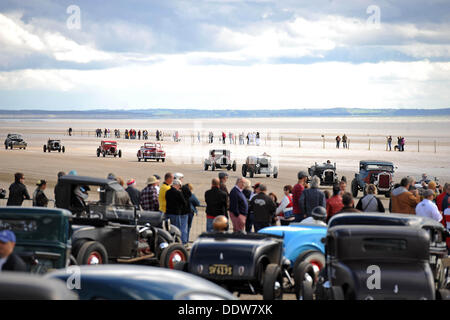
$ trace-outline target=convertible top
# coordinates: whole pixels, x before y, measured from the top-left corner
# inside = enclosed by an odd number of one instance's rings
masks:
[[[118,182],[116,180],[100,178],[84,176],[64,175],[66,176],[59,177],[58,182],[62,184],[66,184],[87,185],[91,185],[106,186],[110,188],[115,190],[119,190],[122,188]]]

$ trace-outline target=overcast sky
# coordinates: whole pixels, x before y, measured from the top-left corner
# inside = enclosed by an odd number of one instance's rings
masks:
[[[394,1],[364,0],[244,0],[78,1],[18,1],[0,0],[0,109],[78,109],[101,108],[128,109],[151,108],[197,108],[266,109],[348,107],[374,108],[450,108],[450,0],[398,0]],[[70,10],[74,4],[81,10]]]

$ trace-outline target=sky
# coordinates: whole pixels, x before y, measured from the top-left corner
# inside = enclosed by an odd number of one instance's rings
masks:
[[[60,110],[172,108],[219,109],[272,109],[345,107],[352,108],[450,108],[450,1],[446,0],[345,0],[191,0],[129,1],[1,0],[0,5],[0,109],[35,109]]]

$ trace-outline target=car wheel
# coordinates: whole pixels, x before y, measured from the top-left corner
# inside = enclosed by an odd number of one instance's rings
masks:
[[[44,145],[43,147],[43,151],[45,154],[46,150],[46,145]]]
[[[232,169],[235,173],[237,167],[236,163],[237,162],[233,161],[232,168]]]
[[[145,157],[144,162],[147,162],[147,158],[146,159]]]
[[[212,171],[215,171],[216,166],[214,162],[211,166]]]
[[[227,167],[227,171],[230,171],[232,169],[231,165],[228,165]]]
[[[269,264],[266,268],[264,273],[263,294],[263,300],[281,300],[283,296],[283,279],[280,266],[276,264]]]
[[[123,157],[122,156],[122,152],[120,149],[118,153],[119,158]]]
[[[270,177],[270,174],[266,174],[266,177]]]
[[[165,158],[160,159],[163,161],[161,162],[165,162]]]
[[[160,159],[159,158],[155,160],[157,160],[158,163]]]
[[[101,156],[100,155],[100,151],[101,150],[97,149],[97,157]]]
[[[390,191],[387,191],[385,194],[386,199],[387,198],[390,198]]]
[[[355,198],[358,196],[358,184],[356,180],[357,179],[353,179],[351,185],[352,196]]]
[[[247,171],[246,170],[246,166],[244,163],[242,166],[242,176],[245,177],[246,177]]]
[[[181,261],[177,263],[175,263],[174,268],[176,270],[187,272],[188,272],[188,262],[186,261]]]
[[[81,247],[77,255],[77,263],[80,265],[87,265],[104,264],[108,264],[108,255],[106,250],[104,246],[100,242],[94,241],[86,241]]]
[[[59,147],[58,152],[61,152],[63,150],[60,148]]]
[[[62,152],[65,153],[65,146],[62,147]]]
[[[332,286],[330,289],[330,299],[333,300],[344,300],[344,293],[342,288],[338,286]]]
[[[313,265],[307,261],[303,261],[294,269],[294,273],[295,293],[298,300],[313,300],[313,288],[315,285],[317,279],[315,269]]]
[[[142,161],[140,160],[142,159],[138,157],[137,160],[138,158],[138,162]]]
[[[5,148],[7,151],[8,147],[7,144],[5,144]]]
[[[254,171],[252,170],[250,170],[249,173],[250,178],[253,178],[254,176]]]
[[[324,269],[325,263],[325,257],[321,252],[314,250],[309,250],[304,252],[298,256],[294,263],[293,270],[295,271],[300,264],[304,262],[308,262],[308,263],[312,264],[315,270],[316,274],[319,274],[320,270]]]
[[[172,243],[164,249],[163,250],[161,254],[160,261],[160,266],[166,268],[174,269],[175,265],[183,261],[187,261],[188,255],[187,251],[183,245],[178,243]]]

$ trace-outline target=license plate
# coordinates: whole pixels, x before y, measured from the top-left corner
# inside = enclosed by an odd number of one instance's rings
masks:
[[[214,264],[209,266],[209,274],[212,275],[216,275],[223,276],[230,275],[230,277],[233,273],[232,270],[233,270],[232,266],[227,265],[223,264]]]

